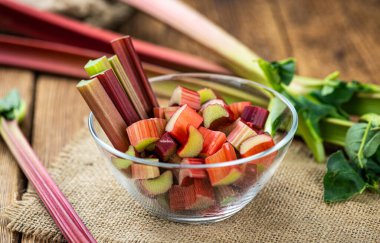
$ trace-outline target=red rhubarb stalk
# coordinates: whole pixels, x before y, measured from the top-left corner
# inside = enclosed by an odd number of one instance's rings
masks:
[[[48,41],[51,41],[96,50],[101,52],[112,53],[110,42],[114,39],[121,37],[123,35],[116,33],[96,28],[65,17],[59,15],[38,10],[34,8],[12,1],[6,0],[0,2],[0,29],[5,30]],[[187,70],[196,70],[205,72],[229,74],[228,70],[218,65],[207,60],[167,48],[155,45],[139,40],[134,40],[134,45],[142,60],[151,63],[184,71]]]
[[[0,117],[0,134],[16,159],[20,167],[35,189],[41,200],[47,209],[49,213],[67,241],[70,242],[96,242],[96,241],[91,234],[68,201],[50,176],[22,133],[16,121],[20,117],[14,116],[12,120],[8,120],[4,117]],[[21,106],[13,107],[15,113],[19,113],[17,111]],[[0,114],[2,116],[5,114]]]

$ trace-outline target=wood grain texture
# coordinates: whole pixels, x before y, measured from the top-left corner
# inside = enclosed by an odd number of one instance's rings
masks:
[[[380,54],[379,45],[372,39],[378,37],[379,30],[380,15],[373,12],[380,12],[380,4],[369,1],[352,1],[348,3],[347,1],[299,1],[295,0],[283,1],[277,0],[275,5],[287,31],[290,44],[294,56],[297,60],[298,72],[303,75],[309,75],[321,78],[334,71],[339,70],[343,79],[351,80],[352,79],[367,81],[373,77],[372,73],[379,73],[378,68],[379,61],[378,60]],[[371,22],[378,24],[367,24]]]
[[[2,139],[0,139],[0,176],[1,180],[0,193],[0,212],[6,207],[7,207],[14,203],[15,201],[20,199],[24,189],[26,181],[21,171],[11,153]],[[2,97],[13,88],[17,88],[19,90],[20,94],[27,104],[28,110],[28,115],[22,125],[23,132],[28,136],[31,130],[31,120],[33,112],[32,109],[34,81],[34,76],[32,72],[28,71],[6,68],[0,68],[0,97]],[[4,225],[5,222],[0,219],[0,242],[17,242],[19,239],[19,234],[10,232]]]
[[[33,147],[39,157],[46,167],[59,153],[65,144],[69,142],[78,130],[86,126],[86,119],[89,113],[89,110],[76,88],[77,80],[70,79],[51,76],[41,76],[37,81],[35,100],[35,108],[33,132]],[[32,237],[23,236],[22,242],[41,242],[36,240]]]

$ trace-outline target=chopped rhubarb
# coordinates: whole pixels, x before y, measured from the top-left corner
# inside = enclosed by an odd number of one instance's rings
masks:
[[[207,169],[211,184],[214,186],[228,185],[233,183],[241,177],[242,173],[240,166],[225,166],[227,167],[211,168]],[[222,148],[212,155],[207,157],[205,160],[205,163],[208,164],[220,163],[230,161],[238,159],[237,158],[235,151],[232,145],[228,143],[223,144]]]
[[[191,108],[187,105],[184,105],[179,109],[175,112],[168,122],[166,126],[165,130],[170,133],[171,136],[183,144],[187,142],[188,132],[188,126],[191,125],[195,127],[196,128],[198,128],[203,121],[203,119],[195,110]]]
[[[215,204],[215,197],[213,189],[208,179],[194,179],[193,188],[194,186],[194,192],[196,200],[193,204],[187,207],[187,209],[196,210],[205,209]]]
[[[199,93],[193,90],[188,89],[181,86],[178,86],[173,92],[171,98],[168,105],[172,105],[176,104],[181,106],[186,104],[192,108],[196,110],[199,110],[201,105]]]
[[[256,182],[257,181],[258,173],[257,165],[256,164],[252,164],[247,163],[245,166],[244,174],[240,179],[235,182],[234,182],[233,186],[236,186],[239,190],[239,191],[243,192],[247,190],[253,186]]]
[[[248,157],[257,154],[266,150],[274,146],[275,144],[271,136],[267,134],[261,134],[248,139],[241,144],[240,151],[242,157]],[[276,152],[272,152],[272,153],[265,156],[261,158],[254,160],[250,163],[254,164],[261,165],[265,168],[267,168],[270,166],[277,154]]]
[[[198,92],[200,96],[200,100],[201,104],[203,104],[207,102],[208,101],[215,99],[217,99],[217,96],[213,90],[208,88],[204,88],[197,91]]]
[[[251,105],[251,102],[247,101],[242,101],[244,102],[238,102],[230,104],[229,103],[229,107],[232,113],[234,114],[233,119],[235,120],[239,118],[243,112],[244,108]]]
[[[149,118],[151,119],[147,119],[153,121],[155,123],[158,133],[160,137],[164,134],[165,130],[165,129],[167,122],[165,119],[159,118]]]
[[[129,168],[133,162],[133,161],[121,158],[112,158],[112,162],[117,168],[121,170],[125,170]],[[136,156],[136,153],[133,147],[134,146],[129,146],[128,151],[127,149],[126,154],[132,156]]]
[[[160,172],[159,167],[155,166],[146,165],[142,164],[134,163],[131,165],[132,177],[134,179],[148,179],[155,178],[160,176]],[[156,159],[150,159],[148,160],[155,161],[159,161]]]
[[[227,104],[221,99],[215,99],[211,100],[205,103],[201,106],[200,112],[203,112],[205,108],[209,106],[210,105],[218,104],[222,106],[226,106]]]
[[[220,186],[215,189],[215,191],[216,197],[219,204],[221,207],[227,206],[235,201],[238,195],[238,194],[232,187],[228,186]]]
[[[232,121],[231,115],[229,111],[226,108],[226,106],[218,104],[213,104],[208,106],[203,110],[202,114],[204,121],[204,126],[207,128],[214,129],[212,130],[216,129],[221,126],[224,126],[231,123]]]
[[[206,157],[211,155],[218,151],[226,141],[226,136],[224,133],[217,131],[210,130],[206,128],[202,127],[201,126],[198,130],[202,135],[204,140],[203,147],[203,148],[201,152],[201,156]]]
[[[183,187],[175,185],[173,185],[169,191],[169,204],[170,210],[174,212],[178,211],[182,211],[185,210],[195,203],[196,199],[196,196],[194,192],[194,188],[192,184],[191,186]]]
[[[174,140],[170,135],[169,133],[165,133],[156,143],[155,150],[155,152],[159,158],[163,161],[168,161],[172,155],[176,153],[177,148],[177,144]]]
[[[239,120],[234,128],[227,137],[227,141],[231,143],[236,149],[239,149],[241,144],[247,139],[256,135],[257,135],[255,131],[248,126],[243,122]]]
[[[147,119],[145,120],[141,120],[137,122],[134,123],[127,128],[127,133],[130,140],[131,145],[139,152],[143,151],[148,145],[157,141],[160,137],[160,132],[156,124],[156,121],[152,119]],[[157,119],[161,119],[159,118],[154,118]]]
[[[269,112],[267,109],[257,106],[246,106],[243,111],[241,115],[242,120],[246,121],[244,122],[249,122],[253,127],[259,130],[263,129],[264,127],[269,114]]]
[[[194,178],[199,178],[197,179],[203,178],[207,178],[207,175],[205,169],[195,169],[185,168],[179,170],[178,181],[179,185],[182,186],[187,186],[192,184]],[[186,158],[182,160],[181,164],[189,164],[193,165],[202,164],[204,163],[204,160],[200,158]]]
[[[179,156],[183,158],[188,157],[195,157],[199,155],[203,148],[203,138],[202,134],[198,131],[198,129],[193,126],[189,125],[187,134],[188,134],[187,140],[179,149],[177,153]]]
[[[141,192],[146,195],[152,197],[165,193],[170,189],[173,183],[173,175],[171,171],[167,170],[158,177],[157,178],[136,180],[136,183]]]
[[[160,118],[164,119],[165,117],[165,108],[163,107],[154,107],[153,109],[154,117],[156,118]]]

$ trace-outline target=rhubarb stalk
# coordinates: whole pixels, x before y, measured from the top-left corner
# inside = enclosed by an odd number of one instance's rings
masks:
[[[38,10],[15,1],[0,1],[0,29],[47,41],[51,41],[108,53],[112,53],[112,49],[110,43],[113,40],[122,36],[121,34],[96,28],[65,17],[59,15]],[[216,64],[201,58],[188,54],[183,53],[163,47],[155,45],[139,40],[134,40],[134,45],[138,53],[143,61],[158,65],[181,70],[196,70],[205,72],[229,74],[228,70]]]
[[[91,234],[74,210],[68,201],[48,173],[29,144],[19,127],[17,121],[22,117],[24,112],[19,109],[26,109],[16,91],[14,91],[0,102],[0,134],[16,159],[20,167],[33,186],[49,213],[67,241],[70,242],[97,242]]]

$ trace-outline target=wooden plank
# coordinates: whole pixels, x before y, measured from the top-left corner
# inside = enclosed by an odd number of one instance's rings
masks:
[[[357,37],[362,32],[360,23],[367,22],[365,21],[379,23],[380,17],[378,14],[367,15],[368,11],[375,11],[379,12],[379,3],[374,8],[368,1],[355,4],[355,1],[306,1],[288,0],[290,1],[277,1],[278,13],[284,23],[293,52],[298,62],[298,72],[303,75],[309,75],[321,78],[330,73],[336,70],[341,71],[342,77],[344,79],[368,80],[371,75],[371,70],[376,69],[375,64],[368,64],[372,60],[378,63],[379,54],[372,52],[372,48],[379,47],[373,40],[371,46],[367,43],[370,39],[375,39],[379,29],[377,24],[367,24],[366,36]],[[359,11],[361,18],[359,23],[356,17]],[[345,14],[345,10],[351,9],[351,12]],[[341,5],[347,5],[344,10]],[[362,5],[359,10],[356,5]],[[356,40],[352,37],[356,36]]]
[[[64,145],[70,141],[78,130],[86,126],[85,121],[89,113],[89,109],[81,97],[75,87],[77,80],[51,76],[42,76],[37,80],[35,104],[33,143],[33,147],[39,157],[47,167],[59,153],[62,149]],[[31,237],[23,236],[21,242],[40,242]]]
[[[215,0],[203,1],[187,0],[186,2],[211,20],[251,48],[260,55],[271,60],[283,59],[289,55],[289,51],[286,42],[282,41],[283,36],[282,31],[276,24],[276,15],[272,12],[270,3],[266,1],[253,0],[251,1],[239,1]],[[151,42],[166,46],[218,61],[221,61],[204,48],[182,34],[146,15],[138,11],[131,21],[122,28],[123,32]]]
[[[1,180],[0,193],[0,211],[14,203],[15,201],[20,199],[26,183],[24,176],[6,145],[1,138],[0,140],[0,176]],[[34,76],[32,72],[17,69],[5,68],[1,67],[0,70],[0,97],[2,97],[13,88],[18,89],[22,98],[26,101],[28,108],[28,114],[22,125],[23,132],[28,136],[30,133],[32,124],[31,120],[32,116],[33,93],[34,87]],[[3,226],[4,222],[0,218],[0,242],[18,242],[20,235],[11,232]]]

